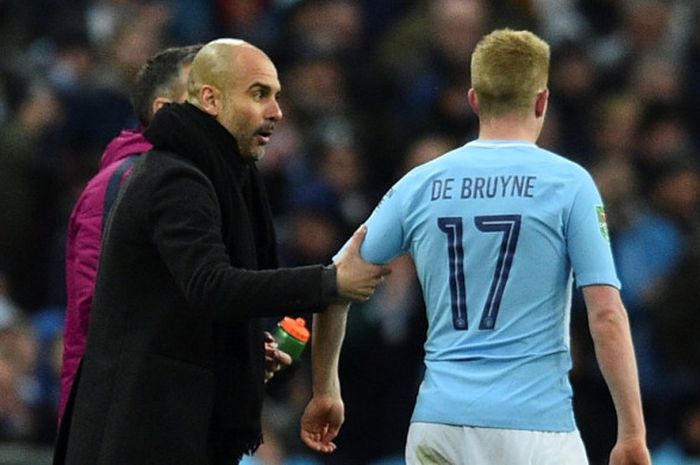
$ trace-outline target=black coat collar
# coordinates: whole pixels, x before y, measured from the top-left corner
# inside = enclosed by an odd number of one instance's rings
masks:
[[[237,141],[218,121],[211,116],[190,103],[184,103],[172,103],[159,110],[144,134],[153,145],[155,150],[162,150],[175,153],[190,160],[208,176],[214,182],[224,169],[231,168],[240,186],[246,178],[253,163],[245,160],[240,153]]]

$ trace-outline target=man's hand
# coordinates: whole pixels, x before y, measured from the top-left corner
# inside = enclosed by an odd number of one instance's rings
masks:
[[[273,336],[269,332],[265,331],[264,334],[265,358],[265,381],[266,383],[273,378],[276,372],[280,371],[283,366],[291,365],[292,359],[290,355],[278,349],[278,345]]]
[[[341,397],[318,397],[314,396],[308,404],[301,418],[301,428],[300,435],[303,442],[312,449],[320,452],[329,453],[333,452],[337,446],[332,441],[337,435],[344,421],[344,405]]]
[[[645,440],[643,438],[639,439],[618,440],[613,449],[610,456],[610,465],[651,465],[651,459]]]
[[[336,263],[337,271],[338,291],[341,297],[353,301],[362,302],[366,301],[372,296],[377,285],[382,281],[383,277],[391,272],[388,266],[370,264],[362,259],[359,252],[360,246],[366,235],[367,229],[365,225],[361,225],[354,233],[345,251]]]

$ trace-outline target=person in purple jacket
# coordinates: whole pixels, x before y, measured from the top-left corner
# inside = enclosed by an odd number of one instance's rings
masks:
[[[66,268],[67,301],[58,421],[61,421],[76,373],[85,349],[91,308],[102,241],[102,235],[109,208],[119,186],[128,174],[133,158],[152,149],[152,145],[144,136],[142,132],[156,112],[165,105],[174,101],[183,102],[187,95],[187,80],[192,62],[201,45],[168,48],[151,57],[138,73],[131,101],[141,126],[138,130],[126,129],[109,143],[101,159],[98,174],[90,180],[78,199],[70,217],[67,237]],[[280,363],[291,363],[282,352]],[[270,350],[275,351],[275,347],[271,345]]]

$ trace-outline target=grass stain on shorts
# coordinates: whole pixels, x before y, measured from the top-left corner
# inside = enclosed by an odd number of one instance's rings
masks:
[[[416,454],[419,462],[422,465],[452,465],[446,458],[433,448],[425,446],[418,446],[416,450]]]

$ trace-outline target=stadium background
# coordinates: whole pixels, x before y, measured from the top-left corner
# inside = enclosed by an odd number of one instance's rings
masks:
[[[686,448],[700,457],[700,253],[699,232],[700,6],[696,0],[163,0],[0,0],[0,464],[48,464],[53,435],[65,292],[63,262],[67,217],[83,185],[95,172],[103,146],[123,128],[135,124],[127,97],[134,74],[150,55],[166,46],[192,44],[223,36],[243,38],[264,49],[277,64],[283,87],[282,107],[285,115],[260,166],[270,188],[284,265],[326,262],[394,180],[412,167],[476,136],[476,121],[467,104],[469,54],[480,35],[496,27],[529,28],[549,41],[553,48],[550,111],[540,143],[590,168],[607,204],[607,217],[637,348],[651,447],[659,464],[664,459],[685,440]],[[298,420],[309,394],[308,358],[271,382],[265,413],[266,443],[250,465],[400,465],[403,442],[421,369],[421,345],[424,329],[420,296],[409,260],[398,260],[389,281],[369,304],[352,309],[340,368],[348,417],[332,457],[308,453],[298,439]],[[578,420],[593,465],[602,464],[615,436],[612,405],[594,359],[579,296],[573,308],[572,342],[575,364],[572,376]]]

